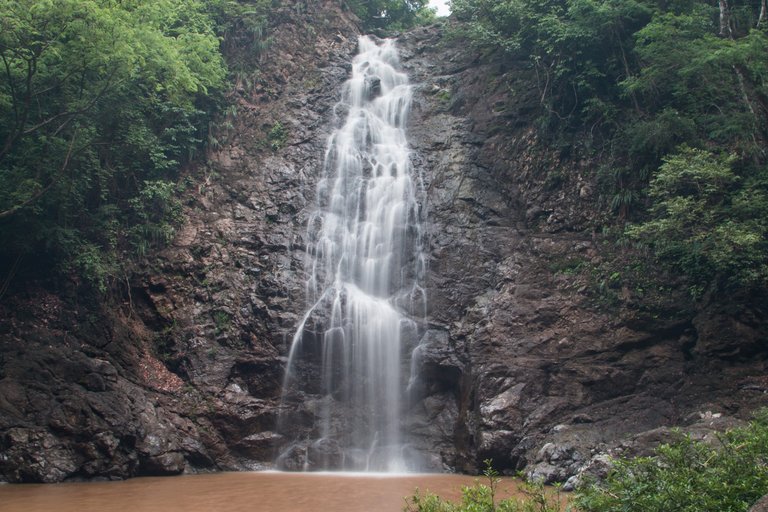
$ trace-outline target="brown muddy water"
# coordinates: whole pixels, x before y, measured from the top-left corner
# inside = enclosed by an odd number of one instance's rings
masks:
[[[0,511],[5,512],[265,512],[309,512],[396,512],[404,509],[404,497],[412,495],[416,488],[455,500],[459,499],[462,486],[473,484],[478,478],[464,475],[419,474],[391,476],[359,474],[254,472],[250,473],[224,473],[170,477],[138,478],[125,481],[85,483],[0,485]],[[499,486],[499,498],[517,494],[517,481],[511,478],[502,480]]]

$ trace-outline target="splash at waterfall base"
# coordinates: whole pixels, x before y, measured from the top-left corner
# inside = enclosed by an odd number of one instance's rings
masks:
[[[392,39],[377,43],[365,36],[359,39],[359,53],[352,62],[352,75],[343,88],[342,99],[334,109],[344,121],[328,140],[322,175],[317,187],[317,210],[309,216],[307,232],[307,310],[298,327],[290,349],[283,389],[283,411],[277,429],[284,433],[294,424],[312,425],[310,430],[288,434],[294,440],[277,460],[278,467],[290,469],[373,471],[399,472],[422,469],[427,463],[407,440],[403,423],[409,403],[408,392],[416,390],[417,376],[409,360],[419,345],[426,313],[426,296],[421,282],[426,271],[422,249],[423,186],[411,163],[405,129],[413,93],[405,74],[397,70],[398,56]],[[300,412],[291,411],[290,404],[301,404]],[[296,422],[295,413],[311,416]]]
[[[403,444],[392,447],[383,447],[376,443],[356,449],[342,446],[339,441],[354,423],[366,421],[367,412],[351,406],[334,396],[324,394],[319,387],[285,394],[279,423],[282,435],[291,440],[281,451],[276,461],[275,468],[291,471],[319,471],[343,468],[347,471],[435,472],[456,471],[453,462],[455,431],[459,410],[454,394],[462,375],[463,363],[458,360],[444,331],[427,330],[411,354],[410,369],[418,374],[418,378],[402,384],[405,394],[400,413],[400,427],[405,434]],[[295,371],[302,379],[319,381],[319,367],[312,360],[317,360],[318,354],[307,354],[305,362],[296,365]],[[326,421],[328,436],[320,436],[318,426]],[[400,467],[383,466],[389,460],[402,461]],[[305,340],[309,346],[313,346],[309,340],[305,330]]]

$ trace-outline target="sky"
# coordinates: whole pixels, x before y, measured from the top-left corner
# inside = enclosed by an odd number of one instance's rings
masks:
[[[448,6],[448,0],[430,0],[429,6],[437,8],[437,16],[447,16],[450,14],[450,10]]]

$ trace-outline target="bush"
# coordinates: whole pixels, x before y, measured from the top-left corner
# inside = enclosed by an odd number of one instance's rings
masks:
[[[690,278],[695,286],[691,290],[695,297],[710,287],[721,285],[742,289],[761,288],[768,282],[768,238],[768,197],[765,192],[768,181],[764,172],[750,172],[739,165],[735,156],[713,154],[706,151],[682,146],[677,153],[668,156],[650,183],[649,196],[653,202],[650,211],[652,218],[643,223],[629,226],[626,232],[630,237],[650,246],[659,260]]]
[[[485,460],[486,468],[483,473],[487,480],[487,485],[477,482],[474,486],[463,487],[461,503],[450,502],[430,493],[423,494],[417,489],[414,495],[406,499],[405,512],[567,512],[571,507],[562,508],[559,491],[553,494],[547,491],[542,484],[534,483],[523,483],[521,490],[526,495],[525,499],[511,498],[496,501],[496,495],[500,479],[498,473],[491,467],[491,460]]]
[[[768,492],[768,411],[762,411],[748,426],[732,430],[720,435],[715,446],[681,435],[679,440],[659,447],[654,456],[619,460],[605,482],[591,484],[579,491],[575,504],[581,512],[743,512]]]

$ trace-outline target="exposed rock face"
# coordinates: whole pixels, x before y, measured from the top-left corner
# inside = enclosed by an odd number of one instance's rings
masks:
[[[142,333],[134,331],[136,325],[111,316],[93,304],[78,311],[64,305],[58,296],[37,290],[33,297],[41,302],[34,304],[25,297],[17,297],[3,308],[0,385],[0,474],[7,481],[55,482],[75,476],[82,478],[121,478],[137,474],[165,475],[182,473],[189,463],[201,468],[215,466],[212,454],[202,441],[193,422],[181,413],[184,396],[182,379],[172,373],[151,354]],[[111,320],[110,330],[104,329],[98,313]]]
[[[423,371],[433,381],[432,409],[453,409],[454,451],[448,455],[447,465],[471,472],[490,457],[497,468],[512,471],[528,467],[530,475],[549,482],[563,481],[587,468],[598,474],[608,454],[643,453],[669,436],[669,426],[678,425],[700,431],[727,427],[721,420],[703,424],[699,412],[744,416],[764,401],[760,383],[765,370],[766,301],[740,298],[741,306],[710,303],[704,307],[691,304],[683,292],[668,292],[661,304],[642,303],[639,293],[608,282],[606,291],[596,290],[588,269],[599,267],[611,249],[590,227],[597,214],[597,159],[583,156],[577,133],[567,152],[547,145],[534,127],[538,100],[535,75],[523,65],[508,69],[499,64],[480,64],[480,57],[460,43],[443,40],[441,31],[422,27],[401,38],[405,65],[418,87],[411,127],[411,141],[427,187],[430,246],[429,323],[440,348],[428,348]],[[428,437],[437,438],[444,432],[432,432]]]
[[[416,29],[399,39],[403,63],[417,87],[410,128],[414,162],[421,172],[428,195],[428,329],[416,356],[420,377],[405,425],[416,448],[430,454],[431,467],[473,472],[489,457],[498,469],[512,471],[527,467],[531,475],[552,481],[605,469],[606,454],[641,453],[668,436],[670,425],[694,426],[704,432],[731,424],[716,414],[744,418],[768,393],[765,376],[766,301],[752,300],[752,307],[711,304],[697,308],[677,293],[651,308],[642,306],[636,292],[608,283],[604,296],[590,284],[588,269],[601,264],[610,249],[591,228],[597,212],[596,160],[581,157],[578,142],[568,151],[546,145],[534,127],[539,95],[531,71],[482,63],[465,44],[445,42],[438,27]],[[132,278],[121,307],[86,305],[39,290],[4,301],[0,318],[0,480],[51,482],[74,478],[122,478],[142,474],[173,474],[188,470],[268,468],[285,439],[275,430],[285,356],[304,304],[304,236],[327,137],[340,113],[333,110],[356,46],[356,22],[333,1],[289,2],[274,16],[273,43],[253,84],[240,83],[232,97],[239,110],[195,190],[187,198],[187,220],[175,242]],[[312,402],[289,412],[290,425],[300,433],[312,416]],[[314,447],[325,458],[339,451],[331,445]]]
[[[357,45],[358,21],[335,1],[304,2],[286,2],[272,14],[270,33],[272,43],[255,75],[238,84],[230,99],[238,107],[229,130],[219,134],[220,148],[212,152],[197,185],[186,198],[187,220],[172,247],[153,257],[145,269],[132,278],[122,305],[111,311],[96,304],[79,306],[40,290],[6,301],[0,323],[0,481],[58,481],[75,478],[121,478],[146,474],[173,474],[193,470],[262,468],[271,465],[281,440],[274,430],[287,345],[304,304],[303,248],[301,239],[306,228],[305,206],[314,199],[315,183],[335,114],[333,108]]]

